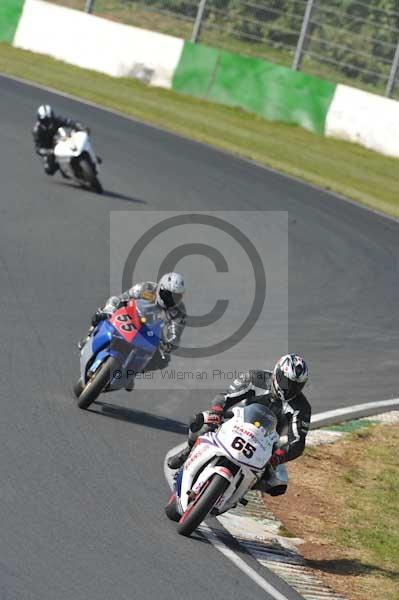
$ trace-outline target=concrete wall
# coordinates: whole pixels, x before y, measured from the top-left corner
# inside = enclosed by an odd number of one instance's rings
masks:
[[[399,102],[344,85],[338,85],[328,112],[326,122],[326,135],[357,143],[381,153],[399,158]]]
[[[351,141],[390,156],[399,157],[399,102],[343,85],[338,85],[264,61],[185,42],[181,39],[117,23],[78,11],[51,4],[40,0],[26,0],[20,17],[23,0],[0,0],[0,37],[11,39],[16,28],[13,44],[18,47],[49,55],[74,65],[99,71],[114,76],[135,77],[151,85],[164,87],[224,104],[238,106],[269,119],[297,124],[316,133]]]
[[[14,39],[13,45],[28,50],[49,55],[74,65],[99,71],[114,76],[135,76],[153,85],[170,88],[173,74],[179,61],[184,42],[178,38],[120,24],[78,11],[51,4],[40,0],[26,0]]]

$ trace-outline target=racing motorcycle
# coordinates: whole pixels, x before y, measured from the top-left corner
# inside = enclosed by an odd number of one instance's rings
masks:
[[[257,403],[242,407],[235,407],[228,414],[229,420],[225,421],[216,432],[209,432],[199,437],[184,465],[178,472],[174,481],[174,489],[165,510],[169,519],[178,522],[177,529],[181,535],[189,536],[209,514],[217,516],[236,506],[239,502],[246,504],[244,497],[265,471],[279,438],[276,428],[277,420],[274,414],[264,405]]]
[[[61,127],[58,130],[56,137],[56,144],[54,150],[54,157],[64,178],[73,179],[83,187],[90,189],[98,193],[103,193],[103,189],[98,177],[98,168],[99,160],[94,151],[91,143],[88,130],[79,130],[69,129]]]
[[[161,309],[155,304],[146,300],[130,300],[127,305],[115,311],[108,320],[101,321],[89,336],[81,349],[80,358],[80,377],[73,389],[79,407],[86,410],[102,392],[107,392],[121,389],[132,383],[136,375],[143,372],[152,357],[159,347],[162,337],[162,332],[165,324]]]

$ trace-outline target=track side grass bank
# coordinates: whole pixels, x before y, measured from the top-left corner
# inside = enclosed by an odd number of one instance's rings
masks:
[[[397,600],[399,596],[399,425],[369,425],[333,444],[307,449],[303,457],[289,464],[290,487],[285,497],[265,500],[268,508],[272,510],[291,534],[304,540],[299,549],[318,576],[325,578],[330,585],[350,600]]]
[[[398,177],[399,161],[375,153],[355,144],[319,137],[299,128],[270,122],[238,109],[221,106],[167,90],[148,87],[132,79],[111,77],[69,65],[51,58],[14,48],[4,43],[0,45],[0,73],[23,78],[107,107],[178,133],[184,136],[253,160],[309,182],[344,195],[388,214],[399,217]],[[32,120],[36,108],[32,106]]]

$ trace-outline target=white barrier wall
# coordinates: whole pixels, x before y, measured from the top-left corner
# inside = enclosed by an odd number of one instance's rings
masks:
[[[399,158],[399,102],[350,87],[338,84],[327,115],[325,135],[355,142],[380,153]]]
[[[78,11],[55,5],[39,0],[26,0],[14,39],[13,45],[31,51],[46,54],[74,65],[102,72],[114,76],[132,76],[157,86],[170,88],[173,75],[180,58],[184,41],[178,38],[117,23]]]
[[[52,4],[41,0],[26,0],[12,45],[28,50],[49,55],[74,65],[102,72],[112,76],[134,77],[152,85],[171,88],[173,75],[178,65],[184,44],[182,39],[113,22],[82,12]],[[399,102],[343,85],[337,85],[335,93],[327,115],[325,135],[354,142],[384,154],[399,158]]]

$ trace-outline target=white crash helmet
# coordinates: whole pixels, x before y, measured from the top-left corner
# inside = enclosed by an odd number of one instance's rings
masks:
[[[296,354],[290,354],[282,356],[275,366],[272,375],[271,385],[272,389],[272,394],[275,399],[279,398],[283,401],[289,401],[299,394],[305,385],[308,379],[308,368],[303,358]]]
[[[46,105],[42,105],[38,107],[37,113],[37,117],[39,121],[46,123],[53,119],[54,117],[54,112],[51,106],[47,104]]]
[[[157,286],[156,295],[157,303],[164,308],[170,308],[176,305],[180,302],[185,291],[185,286],[183,277],[180,273],[172,272],[162,276]]]

